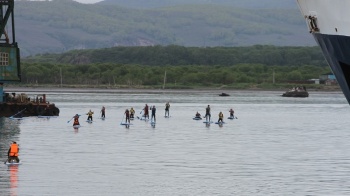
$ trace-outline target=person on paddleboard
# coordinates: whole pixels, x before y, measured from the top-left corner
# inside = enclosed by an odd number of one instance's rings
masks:
[[[219,116],[218,123],[220,122],[223,123],[223,120],[224,116],[222,112],[220,111],[219,115],[217,116]]]
[[[126,123],[130,123],[130,113],[128,109],[126,109],[124,115],[125,113],[126,120],[125,121]]]
[[[231,117],[233,118],[234,116],[234,110],[232,108],[229,110],[230,116]]]
[[[103,106],[101,110],[101,118],[105,118],[105,107]]]
[[[80,125],[79,120],[79,115],[77,114],[72,118],[74,118],[73,125],[73,126],[78,125]]]
[[[132,118],[134,118],[135,110],[134,111],[133,106],[130,110],[130,118],[134,119]]]
[[[91,111],[91,108],[88,113],[85,115],[89,115],[88,116],[87,120],[89,121],[93,121],[92,116],[94,113],[95,112]]]
[[[148,108],[149,108],[147,104],[145,104],[144,111],[144,117],[146,120],[146,116],[149,120],[149,113]]]
[[[153,119],[154,119],[153,122],[157,121],[156,120],[155,113],[156,115],[156,108],[154,104],[152,108],[151,109],[151,113],[152,111],[151,116],[151,122],[152,120]]]
[[[19,162],[19,157],[18,159],[19,153],[18,155],[19,151],[19,147],[18,145],[14,140],[10,147],[8,151],[8,162],[11,162],[11,160],[15,160],[18,164]]]
[[[169,117],[169,111],[170,105],[168,101],[165,105],[165,116]]]
[[[210,106],[209,104],[206,109],[206,114],[205,115],[206,121],[210,122],[208,121],[210,121],[211,117],[210,109],[211,111]],[[209,120],[208,120],[208,119],[209,119]]]

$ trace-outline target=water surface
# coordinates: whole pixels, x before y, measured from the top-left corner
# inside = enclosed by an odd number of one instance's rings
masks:
[[[16,140],[20,145],[20,157],[24,164],[17,167],[8,167],[3,164],[0,168],[0,195],[7,195],[124,195],[282,195],[350,195],[350,189],[350,134],[349,130],[350,108],[342,93],[331,93],[311,92],[309,98],[283,98],[277,92],[239,91],[227,92],[232,95],[228,97],[219,97],[217,92],[160,92],[149,93],[47,93],[47,99],[56,104],[61,110],[60,117],[47,119],[32,117],[19,121],[0,118],[0,160],[6,161],[6,154],[11,141]],[[120,125],[126,108],[134,107],[137,117],[146,103],[157,107],[156,126],[152,127],[149,122],[134,120],[129,128]],[[215,124],[208,126],[200,121],[191,120],[197,111],[203,114],[208,103],[212,109],[212,117],[215,122],[220,111],[224,112],[226,124],[221,127]],[[68,122],[74,114],[81,114],[81,127],[77,130],[72,129],[72,121]],[[93,124],[85,122],[89,108],[95,112]],[[164,108],[167,101],[171,103],[170,118],[164,118]],[[229,108],[233,108],[238,119],[227,120]],[[106,106],[106,120],[98,119],[102,106]]]

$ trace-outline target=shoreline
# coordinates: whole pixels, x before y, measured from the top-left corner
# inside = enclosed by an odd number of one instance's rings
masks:
[[[219,94],[223,93],[234,92],[251,92],[262,91],[281,92],[281,94],[287,91],[288,89],[284,90],[278,89],[257,89],[259,88],[253,89],[217,89],[211,88],[195,89],[149,89],[127,88],[84,88],[50,87],[4,87],[4,92],[12,93],[13,92],[17,93],[28,92],[41,92],[64,93],[177,93],[190,92],[194,93],[207,92],[214,92]],[[342,93],[341,90],[334,89],[330,90],[322,89],[308,89],[308,92],[331,93]]]

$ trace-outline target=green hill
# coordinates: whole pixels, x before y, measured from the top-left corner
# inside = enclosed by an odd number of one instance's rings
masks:
[[[273,9],[278,9],[282,8],[287,9],[297,9],[297,5],[295,0],[263,0],[265,1],[259,0],[126,0],[128,1],[122,0],[105,0],[98,3],[98,4],[111,5],[118,5],[126,7],[135,8],[143,8],[147,9],[152,8],[156,8],[173,6],[184,5],[210,5],[210,4],[214,5],[231,6],[245,8]]]
[[[135,9],[122,7],[117,5],[92,4],[82,4],[68,0],[54,1],[15,1],[15,17],[17,40],[21,49],[22,56],[33,55],[43,53],[61,53],[72,49],[107,48],[117,46],[130,46],[175,45],[204,47],[223,46],[248,46],[257,44],[283,46],[312,46],[316,44],[308,32],[303,18],[297,9],[256,9],[240,8],[229,6],[208,4],[194,5],[179,5],[175,6],[149,9]]]

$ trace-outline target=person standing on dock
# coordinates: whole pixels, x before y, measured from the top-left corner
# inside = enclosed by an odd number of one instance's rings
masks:
[[[93,121],[92,116],[94,113],[95,112],[91,111],[91,108],[88,113],[85,115],[89,115],[88,116],[87,120],[89,121]]]
[[[165,106],[165,117],[169,117],[169,111],[170,105],[168,101]]]

